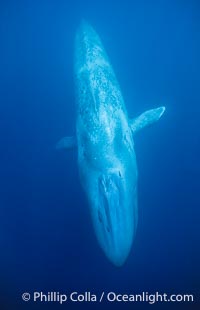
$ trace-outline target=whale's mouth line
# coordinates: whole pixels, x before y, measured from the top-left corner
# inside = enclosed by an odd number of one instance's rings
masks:
[[[98,217],[100,222],[108,233],[112,233],[115,229],[114,225],[117,225],[117,220],[119,212],[120,196],[120,191],[121,193],[119,179],[122,176],[118,175],[118,177],[115,173],[111,173],[106,176],[105,175],[101,175],[98,180],[99,203],[98,210]]]

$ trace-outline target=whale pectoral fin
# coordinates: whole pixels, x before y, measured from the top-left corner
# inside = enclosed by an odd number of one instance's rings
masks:
[[[130,121],[131,131],[132,129],[133,134],[147,126],[148,126],[157,121],[158,121],[164,112],[165,111],[165,107],[164,106],[162,107],[158,107],[160,108],[153,109],[146,111],[137,117]]]
[[[64,138],[60,139],[56,145],[56,149],[58,150],[65,149],[71,149],[76,147],[77,145],[76,137],[74,136],[68,136],[66,137],[62,137]]]

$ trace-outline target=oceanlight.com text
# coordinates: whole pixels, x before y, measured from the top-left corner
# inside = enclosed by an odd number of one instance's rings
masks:
[[[88,302],[92,303],[97,302],[105,302],[112,303],[116,302],[125,303],[129,303],[127,302],[133,303],[144,302],[149,304],[153,304],[161,302],[173,302],[171,303],[180,302],[190,302],[190,303],[194,302],[194,294],[171,294],[155,292],[156,293],[143,292],[139,294],[129,294],[112,292],[105,292],[97,293],[88,291],[84,292],[79,292],[75,291],[71,292],[42,292],[44,291],[39,292],[35,292],[31,293],[26,292],[22,294],[22,300],[25,302],[33,301],[31,302],[44,303],[53,302],[63,304],[67,302],[81,302],[79,303]]]

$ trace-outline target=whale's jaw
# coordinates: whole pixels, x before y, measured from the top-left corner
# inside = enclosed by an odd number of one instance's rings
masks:
[[[122,266],[126,260],[130,252],[131,247],[136,229],[137,225],[137,216],[134,215],[137,202],[136,199],[136,190],[133,185],[132,188],[126,184],[126,178],[120,170],[115,171],[117,172],[105,172],[99,175],[97,179],[97,183],[92,190],[91,196],[89,196],[91,215],[92,213],[92,220],[95,232],[100,246],[107,257],[115,266]],[[137,183],[133,179],[133,184]],[[97,189],[94,196],[95,187]],[[88,193],[90,193],[90,189]]]
[[[123,265],[129,254],[136,230],[138,217],[137,200],[137,166],[133,138],[136,133],[143,128],[153,123],[159,119],[165,111],[165,107],[161,107],[144,112],[140,116],[133,119],[129,119],[119,85],[106,53],[99,37],[92,27],[83,20],[76,35],[74,64],[77,106],[76,136],[63,138],[57,145],[57,149],[65,148],[66,149],[77,148],[78,152],[78,163],[80,175],[80,179],[88,199],[94,229],[99,243],[103,251],[107,257],[114,265],[119,266]]]

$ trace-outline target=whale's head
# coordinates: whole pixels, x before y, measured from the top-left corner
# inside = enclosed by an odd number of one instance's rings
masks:
[[[125,261],[130,251],[137,224],[137,207],[136,178],[131,180],[129,179],[127,174],[123,173],[123,169],[116,169],[102,172],[98,175],[95,187],[96,187],[95,194],[91,203],[92,217],[93,223],[97,238],[101,247],[108,258],[114,265],[121,266]],[[128,182],[132,181],[132,183]]]

